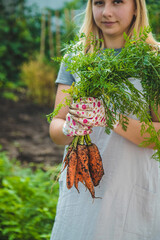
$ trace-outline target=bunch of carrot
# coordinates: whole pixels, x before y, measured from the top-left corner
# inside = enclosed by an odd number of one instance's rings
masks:
[[[95,191],[94,186],[98,186],[104,174],[104,171],[101,157],[98,149],[96,145],[92,143],[89,135],[84,135],[86,136],[75,136],[74,140],[73,141],[70,145],[67,153],[64,160],[64,167],[62,171],[67,167],[67,181],[66,179],[68,189],[71,189],[73,186],[73,184],[79,193],[78,184],[79,182],[83,183],[90,192],[92,197],[92,198],[96,198],[95,195]]]

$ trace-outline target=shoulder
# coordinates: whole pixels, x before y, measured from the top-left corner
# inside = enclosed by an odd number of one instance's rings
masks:
[[[60,84],[72,85],[72,83],[76,81],[76,77],[74,73],[73,75],[70,70],[69,68],[68,70],[68,66],[67,62],[72,61],[72,57],[75,55],[72,54],[65,54],[61,62],[58,74],[56,81],[56,85],[57,84],[61,83]]]

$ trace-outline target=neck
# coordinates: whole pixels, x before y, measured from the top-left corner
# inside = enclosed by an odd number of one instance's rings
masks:
[[[125,38],[119,37],[114,36],[112,37],[104,36],[104,47],[107,48],[116,49],[124,47],[125,42],[124,39]]]

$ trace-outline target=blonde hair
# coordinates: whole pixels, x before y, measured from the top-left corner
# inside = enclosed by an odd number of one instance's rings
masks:
[[[94,52],[93,51],[93,47],[91,43],[91,41],[95,41],[96,43],[96,39],[103,39],[103,35],[101,30],[99,29],[95,23],[93,16],[92,9],[92,0],[88,0],[87,6],[85,11],[85,15],[83,24],[80,30],[80,33],[84,33],[86,37],[84,41],[83,39],[84,44],[86,47],[86,51]],[[139,34],[141,29],[145,29],[143,28],[149,26],[149,22],[147,13],[147,9],[146,5],[145,0],[133,0],[135,1],[136,11],[136,16],[134,16],[132,21],[131,25],[127,34],[130,37],[132,37],[134,28],[138,35]],[[153,46],[160,44],[154,39],[152,33],[149,33],[148,37],[146,41],[147,43],[152,45]],[[104,48],[104,44],[102,42],[101,48]],[[91,34],[92,32],[92,36]]]

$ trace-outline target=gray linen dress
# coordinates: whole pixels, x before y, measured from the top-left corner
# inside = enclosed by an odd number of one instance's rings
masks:
[[[79,185],[80,194],[73,186],[69,191],[66,186],[66,170],[62,173],[59,181],[60,187],[59,198],[56,216],[52,232],[51,240],[160,240],[160,208],[159,163],[151,158],[153,149],[141,148],[112,131],[110,135],[107,135],[102,127],[94,127],[91,135],[91,139],[98,147],[102,157],[105,174],[102,179],[99,186],[95,187],[96,196],[102,198],[93,200],[88,190],[80,182]],[[65,67],[62,65],[56,82],[71,85],[73,81],[77,81],[76,77],[65,71]],[[139,79],[130,79],[137,89],[142,90]],[[64,156],[67,153],[65,148]],[[130,117],[135,118],[135,116]]]

